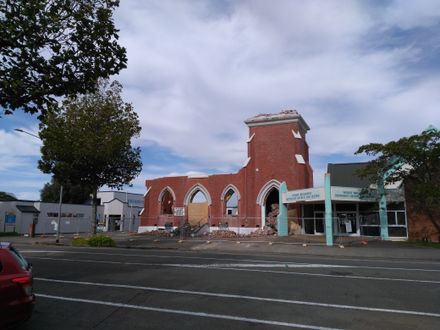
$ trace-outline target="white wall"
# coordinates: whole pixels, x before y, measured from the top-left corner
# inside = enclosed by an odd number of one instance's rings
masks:
[[[35,228],[37,234],[55,234],[57,230],[59,203],[45,203],[37,201],[12,201],[4,202],[0,201],[0,232],[9,231],[15,231],[21,234],[28,234],[29,226],[33,220],[33,213],[22,213],[16,207],[16,205],[34,206],[39,211],[38,222]],[[122,192],[108,191],[110,192],[98,192],[98,198],[101,198],[101,204],[98,208],[98,220],[104,221],[109,214],[113,214],[120,215],[122,220],[121,230],[137,232],[139,224],[139,213],[143,206],[144,200],[142,195]],[[90,232],[90,221],[92,214],[92,206],[79,204],[62,204],[61,216],[61,233],[86,233]],[[5,218],[6,214],[14,214],[16,217],[15,225],[5,226]]]

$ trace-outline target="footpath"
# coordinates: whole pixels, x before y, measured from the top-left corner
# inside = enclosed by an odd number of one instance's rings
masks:
[[[115,242],[117,248],[122,248],[152,250],[187,250],[205,252],[266,254],[330,256],[361,258],[390,259],[402,259],[407,260],[440,262],[440,248],[413,246],[407,242],[382,241],[375,239],[352,238],[348,237],[335,239],[334,246],[326,246],[323,237],[296,236],[282,237],[270,236],[247,238],[239,237],[227,239],[193,238],[182,238],[158,237],[142,234],[118,232],[119,233],[105,233],[105,235],[111,236]],[[71,246],[74,235],[67,234],[60,237],[60,242],[56,244],[54,235],[38,236],[32,238],[23,236],[8,236],[0,237],[0,241],[7,241],[17,245]]]

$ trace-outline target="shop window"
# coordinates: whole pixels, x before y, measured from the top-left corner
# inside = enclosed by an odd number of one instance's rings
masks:
[[[380,222],[379,213],[375,212],[367,213],[360,213],[360,222],[362,226],[379,226],[380,224]]]
[[[339,203],[337,204],[336,205],[336,210],[339,211],[356,211],[356,204],[351,203],[349,204],[343,204]]]
[[[406,225],[406,221],[405,214],[404,212],[396,212],[397,219],[397,223],[398,225],[402,225],[404,226]]]
[[[387,209],[390,210],[405,210],[405,206],[403,202],[391,202],[387,204]]]
[[[365,211],[366,212],[377,212],[378,210],[378,203],[359,203],[359,211],[361,212]]]
[[[388,232],[390,237],[407,237],[407,232],[406,221],[405,212],[403,211],[388,211],[387,213],[388,225]]]
[[[389,236],[392,237],[407,237],[407,228],[405,227],[390,227],[388,228]]]

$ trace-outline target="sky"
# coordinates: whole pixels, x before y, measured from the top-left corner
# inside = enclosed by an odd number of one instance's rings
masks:
[[[143,171],[126,191],[145,193],[145,179],[174,175],[230,173],[238,172],[246,160],[248,131],[244,120],[262,113],[276,113],[288,109],[296,109],[311,128],[306,137],[309,146],[315,186],[321,186],[328,163],[358,162],[368,160],[365,156],[353,155],[360,145],[375,142],[384,143],[421,132],[430,125],[440,128],[440,0],[399,1],[299,0],[156,0],[130,0],[121,2],[115,16],[121,44],[127,48],[128,68],[113,78],[124,85],[124,101],[132,103],[140,118],[143,133],[132,143],[142,149]],[[51,177],[36,169],[41,145],[39,139],[13,130],[19,128],[34,133],[38,133],[38,122],[35,116],[16,111],[14,115],[0,117],[0,190],[14,193],[19,199],[39,199],[39,191]]]

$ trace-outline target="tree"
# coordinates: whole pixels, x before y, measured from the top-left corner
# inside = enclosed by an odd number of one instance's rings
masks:
[[[17,199],[13,194],[1,191],[0,192],[0,201],[16,201]]]
[[[92,233],[96,234],[96,214],[97,192],[100,187],[106,185],[112,188],[121,189],[124,184],[128,184],[140,173],[142,166],[140,155],[140,148],[132,148],[131,139],[139,135],[141,130],[137,114],[135,113],[131,104],[123,102],[121,95],[122,87],[120,83],[116,82],[101,81],[97,92],[74,98],[65,99],[59,112],[48,112],[42,116],[39,135],[43,143],[41,150],[42,156],[38,166],[45,173],[52,173],[55,180],[63,184],[68,182],[74,185],[78,184],[90,190],[93,196],[93,211],[91,229]]]
[[[0,0],[0,104],[4,109],[5,114],[10,114],[18,108],[30,113],[44,112],[54,104],[57,97],[78,95],[94,91],[98,78],[107,78],[125,68],[127,63],[126,50],[117,43],[118,31],[115,27],[112,15],[120,2],[116,0]]]
[[[407,193],[407,197],[416,205],[418,209],[424,213],[436,229],[440,239],[440,131],[431,127],[420,134],[402,138],[396,141],[392,141],[385,144],[373,143],[361,146],[355,154],[365,153],[371,156],[377,156],[377,158],[369,162],[360,175],[364,177],[368,177],[377,182],[379,176],[385,173],[390,175],[385,179],[385,183],[390,183],[397,182],[402,180],[405,185]]]
[[[76,185],[67,182],[63,186],[63,192],[62,201],[63,203],[78,204],[83,204],[90,200],[91,191],[87,187],[76,184]],[[56,180],[52,179],[51,182],[45,184],[43,188],[40,192],[40,198],[42,202],[58,203],[60,196],[60,184]]]

